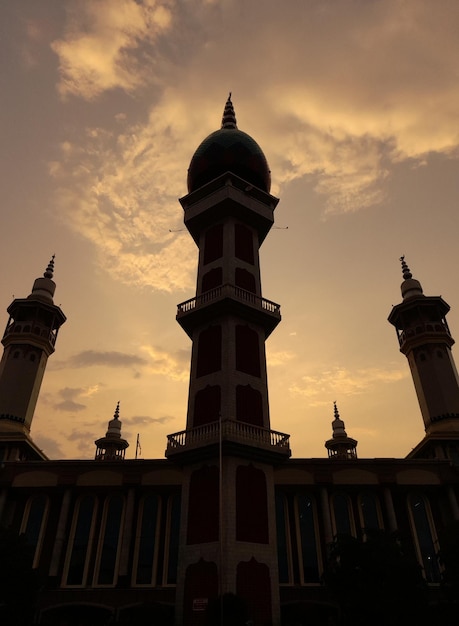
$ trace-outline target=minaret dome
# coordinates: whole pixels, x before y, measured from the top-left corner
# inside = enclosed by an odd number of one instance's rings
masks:
[[[190,193],[201,187],[212,180],[229,171],[262,190],[269,193],[271,184],[270,170],[265,156],[259,145],[246,133],[238,129],[230,93],[224,109],[221,128],[208,136],[199,146],[192,157],[188,172],[188,192]]]

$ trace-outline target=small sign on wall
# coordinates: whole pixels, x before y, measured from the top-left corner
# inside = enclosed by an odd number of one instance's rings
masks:
[[[206,611],[208,606],[208,598],[197,598],[193,599],[193,611],[199,612],[200,611]]]

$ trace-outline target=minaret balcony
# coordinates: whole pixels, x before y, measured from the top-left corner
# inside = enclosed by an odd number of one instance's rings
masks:
[[[270,334],[281,320],[280,305],[259,296],[240,287],[230,284],[224,284],[186,301],[178,304],[176,319],[191,338],[193,331],[197,326],[222,314],[236,314],[250,321],[261,324],[265,328],[266,336]]]
[[[417,344],[423,344],[427,342],[437,342],[440,340],[445,341],[450,347],[454,344],[454,340],[451,335],[446,320],[439,322],[432,323],[434,322],[419,323],[405,330],[396,329],[400,348],[403,352],[403,349],[407,343],[413,346]]]
[[[288,434],[267,429],[243,422],[230,419],[224,419],[206,424],[198,427],[168,435],[167,440],[166,457],[172,460],[180,460],[185,457],[195,457],[201,459],[206,456],[218,454],[218,450],[220,443],[223,451],[244,456],[259,457],[266,460],[277,461],[288,459],[291,453]]]

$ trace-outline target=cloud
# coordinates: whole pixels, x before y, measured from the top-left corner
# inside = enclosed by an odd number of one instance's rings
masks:
[[[38,446],[49,458],[54,459],[61,459],[65,457],[64,453],[59,442],[52,438],[46,436],[38,432],[34,437],[34,441]]]
[[[170,353],[159,347],[147,345],[141,347],[148,355],[150,359],[149,364],[149,368],[152,373],[163,375],[173,380],[182,381],[187,380],[189,376],[189,350],[180,350]]]
[[[86,405],[76,401],[78,399],[91,397],[99,391],[100,385],[95,385],[85,388],[74,388],[66,387],[59,390],[57,394],[62,400],[53,403],[54,408],[60,410],[70,412],[77,412],[85,409]],[[45,402],[51,403],[49,396],[45,398]]]
[[[128,418],[124,417],[122,419],[123,424],[130,426],[139,425],[143,425],[147,426],[153,424],[162,424],[166,423],[175,419],[174,417],[168,415],[155,418],[148,416],[133,416]]]
[[[151,79],[151,66],[145,62],[151,57],[152,52],[150,48],[158,37],[169,29],[172,18],[170,7],[174,2],[162,2],[151,0],[140,2],[133,0],[80,0],[67,8],[69,14],[66,31],[64,37],[51,43],[51,48],[58,55],[60,77],[59,92],[62,96],[75,95],[91,101],[106,91],[118,88],[131,92]]]
[[[327,404],[336,397],[363,394],[377,385],[395,383],[409,376],[405,369],[399,369],[387,370],[375,368],[360,369],[353,372],[345,368],[337,367],[312,376],[308,375],[302,377],[299,382],[293,383],[289,388],[290,393],[308,398],[312,405]]]
[[[286,351],[275,351],[269,350],[268,361],[270,366],[276,367],[277,366],[283,365],[288,362],[292,360],[295,356],[294,352]]]
[[[94,366],[119,367],[144,366],[148,362],[140,356],[114,351],[105,352],[92,350],[86,350],[72,356],[64,363],[59,363],[59,368],[82,368]]]
[[[95,245],[100,265],[116,279],[169,292],[193,287],[197,253],[189,235],[175,232],[183,216],[176,199],[185,192],[186,168],[198,143],[218,125],[229,83],[232,87],[240,128],[248,131],[263,147],[273,172],[274,194],[294,180],[308,176],[329,215],[364,209],[384,201],[384,183],[395,164],[407,159],[413,166],[424,163],[433,151],[457,158],[459,143],[459,84],[456,60],[459,56],[459,4],[447,1],[448,10],[441,11],[428,0],[387,0],[383,2],[291,0],[287,9],[275,0],[264,0],[262,13],[258,2],[203,2],[191,0],[177,8],[174,2],[119,0],[82,0],[71,7],[64,34],[52,44],[60,62],[59,93],[77,95],[90,101],[90,107],[104,107],[101,95],[116,88],[129,93],[135,99],[136,119],[124,110],[101,116],[104,120],[63,139],[60,154],[48,167],[57,187],[56,206],[63,221]]]

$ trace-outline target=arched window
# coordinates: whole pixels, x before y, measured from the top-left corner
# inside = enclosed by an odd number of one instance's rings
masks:
[[[181,508],[181,499],[180,494],[175,494],[170,496],[168,501],[167,522],[166,539],[165,543],[166,547],[165,549],[167,556],[165,563],[164,575],[164,579],[167,585],[175,585],[177,578],[178,556],[180,524]]]
[[[341,535],[350,535],[355,536],[355,527],[351,510],[349,498],[345,493],[337,493],[332,496],[332,505],[334,528],[335,537]]]
[[[256,283],[255,276],[250,272],[242,268],[235,268],[235,282],[236,286],[243,288],[243,289],[252,293],[256,293]]]
[[[422,494],[413,493],[408,496],[408,503],[413,535],[418,559],[423,569],[424,575],[427,582],[436,583],[440,581],[440,573],[437,554],[438,550],[438,541],[436,535],[429,504]]]
[[[141,504],[136,536],[133,584],[138,585],[156,586],[156,569],[158,553],[158,543],[160,512],[160,501],[158,495],[149,495],[142,500]]]
[[[64,573],[64,584],[71,586],[84,586],[86,581],[94,531],[96,507],[96,500],[94,496],[90,495],[86,495],[79,499],[76,505],[69,542]]]
[[[124,504],[124,498],[120,495],[109,496],[105,501],[99,541],[99,549],[98,560],[96,568],[96,585],[112,585],[116,583],[116,576],[118,561]]]
[[[211,270],[204,274],[202,278],[202,290],[201,288],[202,293],[206,292],[219,286],[222,284],[222,268],[218,267]]]
[[[374,494],[367,493],[359,494],[358,503],[359,501],[359,511],[361,526],[365,534],[367,531],[383,529],[379,502],[377,498]]]
[[[278,492],[275,497],[276,507],[276,521],[277,543],[279,578],[279,582],[282,584],[290,583],[292,578],[291,573],[291,549],[288,514],[288,503],[285,495]]]
[[[49,499],[46,495],[42,494],[30,498],[26,505],[22,522],[20,533],[25,535],[27,544],[34,549],[34,554],[32,567],[37,569],[39,561],[44,533],[47,517]]]
[[[299,550],[300,577],[303,584],[320,582],[318,545],[317,540],[317,523],[314,499],[307,494],[298,494],[295,499],[295,511],[297,527],[297,538]]]

